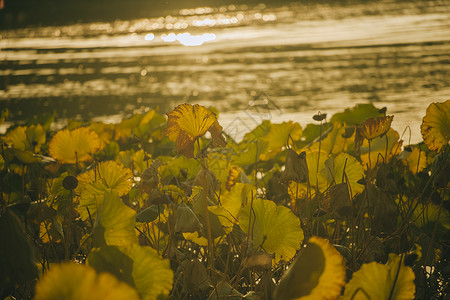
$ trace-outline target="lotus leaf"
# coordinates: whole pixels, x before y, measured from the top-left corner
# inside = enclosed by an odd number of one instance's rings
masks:
[[[353,299],[358,300],[375,299],[386,300],[390,299],[397,300],[411,300],[415,298],[415,286],[414,281],[415,275],[411,268],[404,265],[404,261],[403,256],[399,256],[394,254],[389,254],[389,259],[386,265],[374,262],[363,265],[360,270],[356,271],[351,279],[346,286],[343,299]]]
[[[132,174],[130,170],[113,161],[100,162],[94,169],[93,169],[81,174],[77,177],[78,181],[78,187],[76,188],[76,192],[80,197],[80,204],[78,208],[83,220],[86,220],[89,216],[86,207],[88,207],[91,218],[95,218],[97,206],[97,201],[102,199],[105,191],[110,190],[117,192],[118,196],[126,195],[131,189],[133,183],[132,180]]]
[[[359,180],[363,178],[364,174],[363,166],[359,163],[357,159],[351,156],[346,153],[342,153],[336,156],[328,158],[325,162],[326,168],[322,170],[329,182],[330,183],[334,182],[336,184],[346,182],[350,185],[351,191],[351,195],[353,196],[360,193],[364,190],[364,186],[358,183]]]
[[[150,300],[157,299],[162,296],[167,296],[172,288],[173,278],[173,272],[170,268],[170,264],[169,260],[164,260],[160,258],[155,250],[149,247],[140,246],[137,244],[131,244],[128,254],[133,260],[133,268],[132,275],[136,287],[143,300]]]
[[[49,144],[49,152],[52,157],[63,163],[72,164],[87,161],[91,159],[91,154],[95,153],[100,147],[100,140],[97,134],[90,129],[83,127],[69,131],[67,129],[59,131],[54,135]]]
[[[248,234],[249,246],[252,251],[263,250],[268,253],[275,255],[275,262],[282,260],[288,261],[292,259],[298,249],[300,249],[303,239],[303,232],[300,225],[300,220],[287,208],[283,206],[278,206],[270,200],[254,199],[252,205],[249,204],[241,209],[241,215],[239,219],[239,224],[242,230]]]
[[[170,140],[174,141],[179,152],[187,157],[194,157],[194,142],[208,131],[210,132],[214,143],[218,146],[223,147],[227,144],[222,134],[222,128],[218,122],[215,114],[203,106],[199,105],[182,104],[176,107],[172,112],[168,114],[168,122],[166,130],[166,134]]]
[[[15,148],[23,151],[27,150],[37,154],[40,150],[41,145],[45,144],[46,139],[45,132],[44,128],[39,124],[35,125],[32,125],[28,127],[19,126],[8,132],[4,138],[5,142],[11,145]]]
[[[332,116],[330,123],[339,122],[344,122],[348,124],[355,125],[361,124],[364,121],[369,118],[373,118],[377,117],[382,116],[382,112],[373,105],[374,104],[368,103],[370,104],[358,104],[354,107],[345,109],[345,111],[341,113],[337,113]]]
[[[236,224],[238,219],[238,215],[243,204],[243,199],[244,183],[236,183],[231,189],[230,191],[226,191],[220,198],[219,204],[216,206],[208,206],[209,211],[213,213],[218,216],[220,222],[225,228],[225,232],[230,232],[234,224]]]
[[[393,121],[393,116],[384,116],[386,117],[370,118],[366,120],[357,129],[358,134],[362,137],[368,140],[372,140],[377,137],[382,137],[388,132],[391,127],[392,119]]]
[[[386,161],[392,157],[400,153],[403,141],[399,140],[399,136],[398,132],[391,128],[386,134],[385,136],[381,137],[374,138],[370,143],[370,159],[369,156],[369,140],[364,140],[361,147],[361,160],[364,167],[371,165],[372,169],[377,163],[377,162]]]
[[[416,173],[420,172],[425,169],[428,164],[427,161],[427,156],[425,152],[421,150],[417,147],[414,147],[410,153],[409,152],[405,160],[405,161],[408,166],[410,170],[413,174],[418,174]]]
[[[425,143],[430,150],[437,151],[439,152],[443,146],[448,145],[450,138],[450,100],[439,103],[432,103],[428,106],[425,117],[423,119],[421,127],[421,132]]]
[[[135,287],[143,300],[148,300],[157,299],[163,296],[167,296],[172,287],[173,277],[173,273],[170,268],[169,261],[161,259],[156,250],[133,243],[126,246],[114,247],[116,246],[104,246],[100,248],[94,248],[88,257],[87,263],[99,272],[108,272],[113,274],[119,279]]]
[[[267,160],[274,157],[277,154],[287,145],[292,141],[294,142],[299,140],[302,135],[302,129],[299,123],[290,121],[288,122],[283,122],[279,124],[271,124],[270,129],[267,133],[262,140],[267,142],[267,149],[259,156],[263,160]]]
[[[283,276],[275,292],[275,300],[292,299],[314,299],[333,300],[338,298],[345,283],[346,274],[342,256],[339,253],[327,240],[317,237],[311,237],[306,247],[302,249],[297,257]]]
[[[97,218],[94,225],[93,234],[93,243],[96,247],[105,245],[128,245],[131,243],[137,243],[137,239],[134,227],[135,225],[136,212],[132,209],[125,205],[115,192],[106,191],[101,201],[97,203]]]
[[[339,123],[334,123],[332,129],[320,143],[320,149],[328,154],[337,154],[341,153],[346,150],[349,144],[349,139],[342,136],[345,134],[345,127]],[[315,142],[309,149],[319,150],[319,142]]]
[[[37,284],[35,298],[37,300],[61,300],[59,299],[74,300],[103,299],[117,300],[121,299],[140,300],[138,293],[132,287],[125,283],[117,280],[114,276],[108,273],[103,273],[97,274],[94,269],[88,266],[71,263],[63,263],[52,267]]]

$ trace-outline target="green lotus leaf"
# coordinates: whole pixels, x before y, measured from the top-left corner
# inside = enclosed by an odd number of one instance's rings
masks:
[[[246,143],[261,139],[269,133],[272,124],[269,120],[265,120],[262,122],[256,127],[251,131],[245,134],[243,139],[242,142]]]
[[[133,259],[131,258],[123,252],[118,247],[114,246],[103,246],[99,248],[93,248],[89,254],[87,260],[87,264],[95,269],[99,273],[107,272],[112,274],[118,279],[134,287],[134,280],[132,276],[133,264]],[[124,250],[125,248],[121,249]]]
[[[347,150],[348,146],[350,143],[349,139],[344,138],[343,135],[345,132],[345,127],[339,123],[334,123],[332,129],[320,143],[320,149],[328,154],[338,154],[343,152]],[[310,150],[319,150],[319,141],[318,141],[311,145]]]
[[[352,108],[346,109],[341,113],[337,113],[332,116],[330,121],[331,123],[338,122],[342,123],[344,122],[351,125],[356,125],[360,124],[364,121],[369,118],[373,118],[378,117],[383,115],[377,108],[371,104],[358,104]]]
[[[148,223],[153,221],[157,219],[160,214],[164,212],[164,206],[160,205],[151,205],[138,213],[136,216],[136,221],[139,222],[146,222]]]
[[[199,220],[191,208],[184,203],[181,203],[177,208],[176,215],[176,219],[174,228],[174,232],[188,233],[191,232],[200,231],[202,226]]]
[[[436,221],[438,221],[440,225],[444,228],[448,230],[450,229],[450,214],[448,210],[444,209],[440,209],[439,205],[429,202],[425,204],[418,200],[415,200],[413,206],[416,207],[412,215],[411,219],[414,220],[414,224],[418,227],[421,228],[425,226],[430,226],[428,227],[433,228]],[[432,231],[430,229],[430,234]]]
[[[363,167],[356,158],[345,153],[342,153],[336,156],[328,158],[325,162],[326,167],[323,171],[329,183],[333,183],[337,184],[345,182],[348,182],[350,186],[352,196],[360,193],[364,190],[364,186],[357,182],[364,177],[364,171]]]
[[[95,247],[106,245],[128,245],[131,243],[137,243],[137,239],[134,227],[136,215],[135,211],[124,204],[116,192],[110,191],[106,191],[104,195],[103,199],[97,203],[98,210],[97,213],[97,218],[94,225],[93,234],[93,243]]]
[[[45,132],[44,128],[39,124],[26,127],[27,126],[19,126],[13,129],[6,134],[4,138],[5,142],[9,144],[15,148],[23,151],[27,150],[37,154],[40,150],[41,145],[45,144],[46,139]]]
[[[261,139],[256,139],[254,140],[246,141],[242,141],[240,144],[235,146],[236,147],[231,146],[234,152],[232,158],[231,156],[231,161],[233,165],[243,166],[241,167],[249,166],[255,164],[259,160],[259,156],[267,149],[267,143]]]
[[[146,153],[142,150],[140,150],[135,153],[134,154],[132,158],[133,162],[134,169],[137,170],[138,173],[141,174],[147,169],[152,162],[151,160],[146,159],[147,157]]]
[[[300,225],[300,220],[287,208],[283,206],[278,206],[270,200],[254,199],[252,207],[250,203],[241,209],[241,215],[239,219],[239,224],[242,230],[248,234],[249,243],[249,248],[253,251],[263,250],[268,253],[275,255],[275,262],[282,260],[288,261],[293,258],[297,250],[300,249],[303,239],[303,232]]]
[[[50,192],[48,199],[48,203],[59,212],[65,212],[68,207],[72,204],[72,199],[68,196],[70,196],[71,191],[64,188],[63,185],[63,180],[68,176],[68,172],[64,172],[58,177],[53,179],[51,183]]]
[[[209,170],[213,172],[216,178],[219,182],[221,186],[225,189],[226,183],[230,168],[230,162],[226,155],[221,154],[217,153],[210,153],[207,158],[207,165]]]
[[[132,244],[128,250],[129,255],[133,260],[133,265],[132,276],[136,287],[143,300],[150,300],[157,299],[162,296],[167,296],[172,288],[173,280],[173,272],[171,269],[169,260],[164,260],[160,258],[155,250],[149,247],[140,246],[137,244]]]
[[[77,300],[100,299],[119,300],[123,299],[136,300],[140,299],[138,293],[129,285],[116,279],[113,275],[106,273],[97,274],[93,268],[85,265],[81,265],[73,263],[64,263],[53,266],[36,285],[36,292],[34,300],[58,300],[62,299],[69,300]]]
[[[345,283],[346,274],[342,256],[339,253],[327,240],[316,237],[311,237],[306,247],[302,249],[297,257],[283,276],[275,292],[275,300],[294,299],[321,299],[328,300],[337,299],[341,293],[342,288]]]
[[[0,170],[3,170],[5,164],[5,160],[3,158],[1,154],[0,155]]]
[[[16,158],[23,163],[28,164],[34,163],[38,163],[42,161],[42,160],[40,157],[36,156],[30,151],[26,150],[22,150],[14,148],[12,149]]]
[[[282,150],[288,143],[298,141],[302,135],[302,129],[299,123],[290,121],[288,122],[283,122],[279,124],[271,124],[270,129],[267,133],[262,140],[267,142],[267,150],[263,152],[259,157],[263,160],[268,160],[272,158]]]
[[[395,300],[407,300],[415,298],[415,286],[414,282],[415,276],[411,268],[404,265],[404,257],[393,254],[389,254],[389,259],[386,265],[374,262],[363,265],[360,270],[356,271],[346,286],[343,299],[353,299],[358,300],[375,299],[386,300],[390,299]]]
[[[19,284],[30,282],[38,276],[38,272],[36,267],[35,254],[30,242],[27,238],[18,217],[12,213],[11,209],[7,209],[0,213],[0,239],[1,243],[0,250],[0,291],[5,291],[10,288],[14,288]]]
[[[161,178],[166,178],[166,180],[170,180],[174,178],[182,176],[186,179],[193,179],[198,173],[201,169],[201,165],[199,161],[195,159],[184,157],[186,156],[180,156],[176,158],[169,157],[165,157],[161,158],[163,164],[160,168],[160,172]]]

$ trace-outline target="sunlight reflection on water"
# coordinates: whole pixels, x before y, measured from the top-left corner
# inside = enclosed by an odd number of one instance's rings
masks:
[[[291,6],[269,7],[262,5],[254,7],[245,6],[202,7],[182,10],[162,17],[110,22],[81,23],[68,26],[28,28],[1,32],[0,47],[0,104],[11,109],[12,118],[19,121],[55,108],[63,117],[104,118],[115,121],[140,109],[158,106],[164,113],[183,101],[214,106],[221,112],[220,120],[225,129],[239,117],[245,121],[241,128],[254,127],[255,120],[249,118],[247,108],[254,95],[262,91],[270,96],[282,113],[265,117],[276,122],[291,119],[299,122],[302,126],[312,122],[311,116],[319,111],[331,114],[363,102],[371,102],[380,108],[386,106],[389,114],[395,114],[393,126],[401,133],[406,126],[411,126],[415,143],[420,140],[420,122],[429,103],[450,99],[450,29],[449,6],[439,1],[397,2],[388,0],[370,4],[357,3],[349,5],[325,4],[303,5],[294,2]]]

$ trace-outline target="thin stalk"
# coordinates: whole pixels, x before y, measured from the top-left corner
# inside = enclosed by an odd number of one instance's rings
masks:
[[[424,258],[423,268],[425,269],[429,255],[431,251],[432,245],[434,241],[436,234],[437,229],[437,225],[438,225],[441,212],[444,200],[445,197],[441,197],[441,200],[438,212],[437,218],[435,222],[431,239],[429,243],[425,259]]]
[[[400,258],[400,260],[396,273],[392,287],[389,295],[388,300],[391,300],[394,292],[395,288],[399,275],[400,271],[403,261],[403,253]]]

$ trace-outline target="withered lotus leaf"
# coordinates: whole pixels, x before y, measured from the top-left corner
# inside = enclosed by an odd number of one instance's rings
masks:
[[[226,144],[225,138],[222,134],[222,126],[220,126],[214,113],[201,105],[181,104],[175,108],[172,112],[168,114],[168,123],[165,132],[169,139],[175,142],[178,152],[179,152],[187,157],[193,157],[194,147],[194,142],[208,131],[210,132],[214,146],[224,147]]]
[[[309,170],[308,172],[308,166],[306,160],[306,152],[302,151],[299,155],[293,149],[287,149],[286,154],[286,160],[285,169],[281,176],[281,182],[287,182],[291,181],[300,182],[307,182]]]
[[[386,117],[370,118],[363,122],[359,128],[358,129],[360,135],[364,138],[368,140],[371,140],[377,137],[385,135],[391,127],[392,119],[393,121],[393,116],[384,116]]]
[[[82,127],[72,130],[62,130],[56,133],[51,140],[49,146],[49,152],[51,156],[62,163],[73,164],[79,162],[87,161],[91,159],[91,154],[95,153],[100,147],[100,140],[97,134],[89,128]]]

